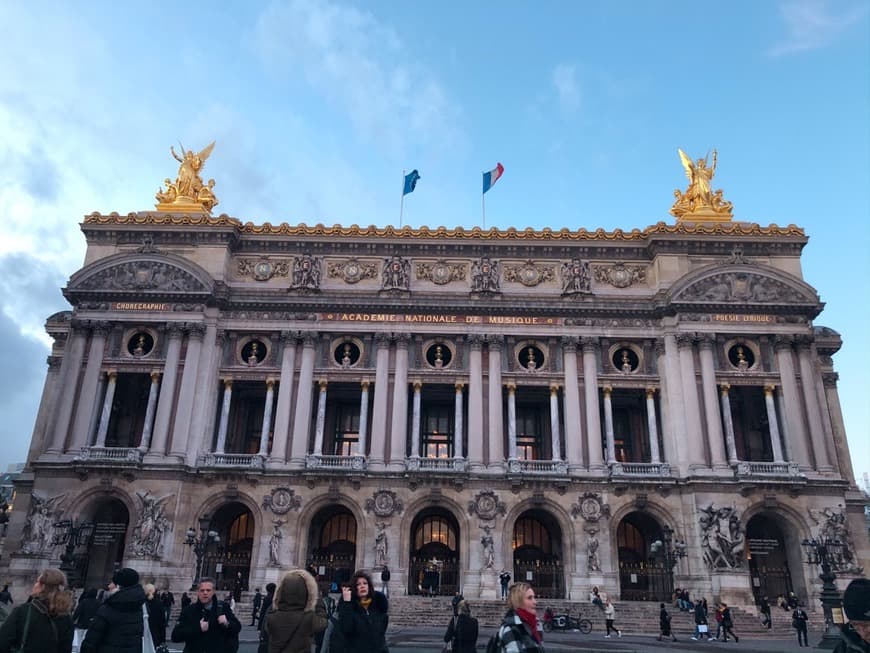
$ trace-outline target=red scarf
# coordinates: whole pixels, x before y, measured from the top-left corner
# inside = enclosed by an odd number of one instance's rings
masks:
[[[537,617],[535,613],[519,608],[518,607],[515,611],[517,615],[521,620],[530,630],[535,640],[540,644],[542,640],[537,628]]]

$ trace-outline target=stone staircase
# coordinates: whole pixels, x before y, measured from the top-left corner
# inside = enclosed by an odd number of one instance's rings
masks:
[[[390,627],[421,627],[430,626],[446,628],[452,614],[451,597],[431,597],[403,596],[390,599]],[[791,613],[776,608],[772,610],[773,627],[769,630],[763,627],[757,614],[751,609],[731,607],[735,631],[740,637],[761,638],[789,638],[793,636],[791,625]],[[638,634],[642,633],[655,634],[659,633],[659,602],[621,602],[616,604],[616,624],[624,633]],[[538,603],[538,613],[541,618],[546,607],[551,607],[556,614],[569,613],[575,617],[580,612],[593,623],[593,632],[603,633],[605,625],[603,612],[587,602],[541,599]],[[479,620],[481,635],[494,630],[501,622],[507,605],[502,601],[468,600],[473,616]],[[669,605],[668,609],[672,617],[672,629],[680,639],[690,636],[695,630],[693,613],[682,612]],[[710,623],[711,630],[715,634],[716,625],[711,614]],[[818,620],[811,615],[811,623]]]

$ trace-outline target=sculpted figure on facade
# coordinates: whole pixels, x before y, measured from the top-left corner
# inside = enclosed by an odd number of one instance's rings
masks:
[[[43,553],[52,546],[53,536],[53,525],[58,519],[61,505],[67,494],[56,495],[52,497],[45,497],[35,492],[31,496],[31,505],[25,521],[22,535],[21,548],[22,553],[35,554]]]
[[[591,283],[590,266],[588,262],[581,261],[580,259],[574,258],[569,262],[563,263],[561,267],[562,287],[562,294],[566,295],[587,294],[591,293]]]
[[[588,535],[587,542],[587,567],[588,571],[593,571],[597,572],[601,571],[600,560],[598,552],[599,546],[599,540],[597,539],[598,527],[591,526],[586,529]]]
[[[815,539],[822,541],[837,542],[842,545],[838,556],[833,563],[835,572],[859,574],[863,573],[863,568],[858,565],[854,544],[848,527],[846,511],[843,507],[838,505],[836,509],[827,506],[823,510],[807,509],[816,526],[813,535]]]
[[[707,157],[698,159],[694,163],[682,149],[678,149],[679,156],[689,182],[689,186],[685,192],[674,191],[676,201],[669,212],[678,218],[687,217],[694,215],[705,215],[721,216],[721,219],[730,219],[733,206],[731,202],[723,201],[722,190],[712,191],[712,181],[717,165],[717,153],[715,148],[712,153],[712,165],[708,164]]]
[[[181,208],[188,209],[192,206],[198,206],[210,213],[212,209],[218,202],[214,194],[214,180],[210,179],[207,184],[203,183],[200,172],[211,153],[215,145],[214,141],[198,153],[181,147],[181,157],[175,152],[174,147],[170,147],[171,154],[180,164],[175,182],[171,182],[167,177],[165,181],[166,189],[157,191],[156,198],[159,203],[156,208],[163,210],[171,210],[173,204]]]
[[[487,525],[482,526],[483,534],[480,539],[482,547],[483,569],[493,569],[495,561],[494,558],[494,540],[492,534],[492,528]]]
[[[473,261],[471,267],[471,291],[478,293],[495,293],[500,292],[500,279],[499,272],[500,264],[498,260],[493,261],[488,257],[482,257],[481,259]]]
[[[269,562],[270,566],[281,566],[280,558],[281,544],[283,537],[282,527],[286,522],[286,520],[281,518],[276,518],[272,520],[273,528],[269,544]]]
[[[384,259],[384,266],[382,272],[382,281],[381,286],[383,290],[410,290],[410,262],[399,255],[393,255],[392,257]]]
[[[136,495],[140,504],[140,512],[137,523],[133,531],[130,552],[133,557],[160,558],[163,553],[163,541],[165,533],[172,529],[172,522],[165,515],[166,502],[175,494],[168,494],[160,498],[153,495],[149,489],[144,492],[137,491]]]
[[[386,531],[387,525],[385,522],[377,522],[375,527],[379,528],[375,538],[374,548],[375,554],[375,566],[381,567],[387,564],[389,559],[388,545],[388,536]]]
[[[745,540],[745,534],[734,506],[730,507],[715,508],[714,504],[710,504],[707,508],[701,510],[700,522],[702,533],[702,546],[704,560],[710,570],[723,569],[734,569],[743,567]]]
[[[302,256],[294,258],[291,289],[299,291],[313,293],[320,291],[321,275],[321,259],[307,253]]]

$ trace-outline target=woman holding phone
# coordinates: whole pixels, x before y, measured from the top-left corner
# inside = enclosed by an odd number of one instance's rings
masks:
[[[340,631],[344,653],[388,653],[385,635],[388,624],[388,602],[383,593],[375,591],[370,574],[357,570],[348,584],[342,585],[342,598],[338,606],[338,620],[336,627]]]

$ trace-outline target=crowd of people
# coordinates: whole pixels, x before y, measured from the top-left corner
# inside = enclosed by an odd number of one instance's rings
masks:
[[[125,568],[116,571],[105,590],[85,589],[75,606],[64,573],[56,569],[46,569],[36,578],[27,601],[14,607],[8,586],[0,590],[0,653],[158,653],[165,651],[174,597],[168,590],[159,594],[152,583],[141,584],[137,570]],[[315,577],[305,569],[287,571],[278,583],[267,583],[265,595],[255,590],[251,626],[258,626],[260,653],[388,653],[386,633],[389,622],[388,596],[376,590],[370,574],[360,570],[340,586],[340,595],[320,595]],[[200,578],[193,600],[186,592],[181,596],[181,611],[168,639],[184,646],[184,653],[237,653],[242,625],[232,609],[242,591],[218,599],[213,578]],[[539,629],[535,589],[527,582],[517,582],[508,587],[506,612],[499,627],[489,639],[486,650],[501,653],[543,653],[543,634]],[[843,608],[848,621],[843,627],[837,653],[870,653],[870,579],[854,579],[843,594]],[[738,641],[730,607],[724,602],[716,603],[711,620],[705,598],[693,600],[681,589],[674,597],[674,607],[691,613],[695,624],[692,640]],[[458,591],[451,602],[453,612],[443,637],[445,649],[457,653],[476,652],[480,629],[469,604]],[[623,635],[615,625],[615,606],[608,596],[596,587],[590,593],[590,603],[602,611],[606,626],[605,637]],[[798,632],[799,646],[807,646],[807,612],[796,597],[777,597],[785,599],[785,610],[791,610],[793,628]],[[660,639],[675,639],[667,604],[660,603]],[[761,618],[769,623],[770,605],[765,596],[760,607]],[[710,633],[713,621],[716,625],[716,634]]]

